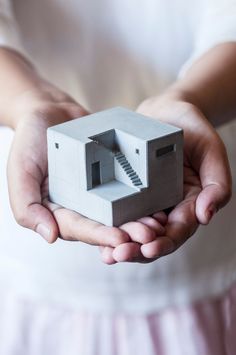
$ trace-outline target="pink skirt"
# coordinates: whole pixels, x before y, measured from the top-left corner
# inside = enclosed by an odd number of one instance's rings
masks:
[[[154,314],[145,315],[117,314],[97,314],[83,313],[46,304],[40,304],[25,300],[7,296],[0,304],[0,355],[236,355],[236,284],[225,295],[220,298],[212,300],[205,300],[189,306],[178,308],[168,308]]]

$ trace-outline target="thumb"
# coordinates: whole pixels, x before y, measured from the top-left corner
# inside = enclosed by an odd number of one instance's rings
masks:
[[[196,201],[196,214],[198,219],[201,224],[208,224],[211,219],[216,212],[228,202],[231,196],[232,181],[231,176],[230,168],[227,156],[226,150],[223,143],[220,138],[216,135],[214,140],[203,155],[199,169],[200,174],[200,178],[202,186],[202,190],[198,197]]]
[[[16,220],[19,224],[40,234],[44,239],[50,243],[52,243],[56,240],[59,233],[57,224],[53,216],[49,210],[42,205],[42,195],[40,182],[42,179],[42,173],[38,167],[33,163],[27,163],[22,169],[22,164],[13,164],[16,163],[10,160],[8,164],[8,186],[11,206]]]

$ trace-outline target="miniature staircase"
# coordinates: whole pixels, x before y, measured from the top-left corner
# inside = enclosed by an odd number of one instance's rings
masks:
[[[141,188],[142,186],[142,182],[136,172],[135,172],[130,164],[123,153],[119,152],[117,152],[116,154],[115,152],[115,157],[127,175],[130,179],[132,183],[135,187]]]

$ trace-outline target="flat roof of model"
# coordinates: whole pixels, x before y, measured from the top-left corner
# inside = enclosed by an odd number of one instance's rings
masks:
[[[127,109],[120,107],[116,107],[114,108],[99,112],[63,123],[49,128],[51,130],[71,137],[84,143],[86,143],[90,141],[89,137],[114,129],[120,130],[135,136],[140,139],[146,141],[150,141],[157,138],[182,131],[182,129],[176,127],[162,122],[156,119],[153,119]]]

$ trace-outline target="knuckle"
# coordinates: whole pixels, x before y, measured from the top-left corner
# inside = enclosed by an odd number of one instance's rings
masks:
[[[14,216],[17,223],[23,227],[29,227],[29,222],[28,218],[27,213],[26,214],[24,210],[15,209],[17,210],[14,210]]]
[[[146,243],[153,240],[154,237],[155,239],[155,232],[150,228],[142,224],[140,226],[140,235],[142,239],[143,243]]]
[[[113,242],[114,246],[117,246],[127,241],[129,239],[127,238],[126,237],[126,236],[123,231],[119,230],[118,228],[112,227],[111,232],[113,238]]]
[[[190,112],[190,110],[193,114],[198,115],[200,115],[198,114],[202,112],[200,110],[195,104],[185,101],[180,101],[179,103],[178,101],[179,108],[180,108],[185,111]]]
[[[71,103],[69,108],[72,115],[76,117],[80,117],[86,115],[88,115],[88,111],[86,111],[86,109],[79,105],[75,103]]]
[[[144,100],[138,107],[137,112],[143,114],[150,115],[152,112],[153,105],[155,101],[154,102],[154,98],[150,97],[150,98]]]
[[[148,229],[148,227],[144,226],[143,226],[141,231],[143,239],[145,239],[145,240],[149,239],[150,234],[152,234],[152,230]]]

